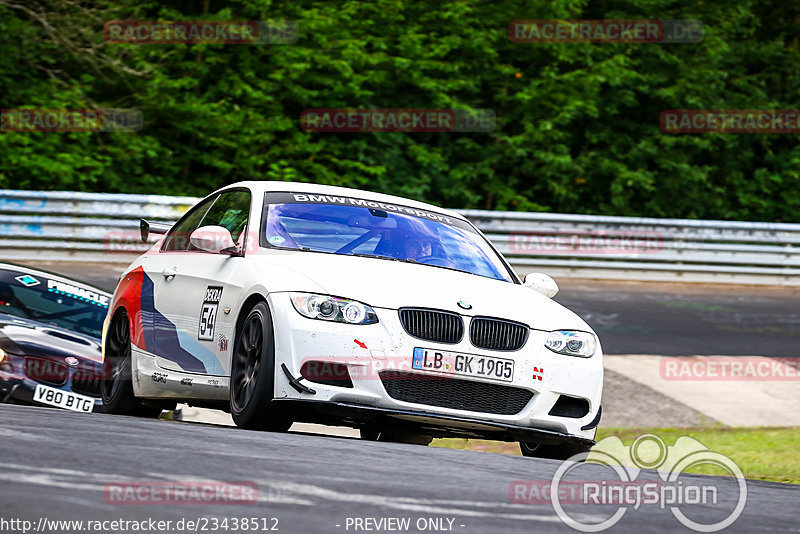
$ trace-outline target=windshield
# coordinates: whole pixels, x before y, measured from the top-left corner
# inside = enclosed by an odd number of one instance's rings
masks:
[[[267,193],[265,207],[264,244],[269,247],[348,255],[363,255],[385,259],[410,262],[451,269],[486,277],[512,282],[511,276],[501,259],[485,239],[464,221],[432,212],[395,205],[345,197],[286,193]]]
[[[0,312],[70,330],[97,338],[101,337],[102,324],[107,312],[110,296],[92,288],[68,281],[43,275],[32,275],[25,272],[0,269]]]

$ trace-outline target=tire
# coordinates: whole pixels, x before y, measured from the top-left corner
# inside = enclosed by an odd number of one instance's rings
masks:
[[[553,444],[543,444],[532,442],[520,442],[520,449],[523,456],[559,460],[566,460],[576,454],[591,451],[591,446],[582,444],[567,443]]]
[[[255,304],[245,317],[236,333],[235,343],[231,365],[230,394],[230,407],[231,415],[236,425],[242,428],[257,430],[286,431],[291,425],[291,421],[276,405],[274,401],[275,348],[271,313],[266,303],[262,301]]]
[[[391,432],[381,431],[369,428],[360,430],[361,439],[371,441],[414,444],[418,445],[427,446],[432,442],[433,438],[430,436],[422,434]]]
[[[101,395],[104,413],[154,418],[159,416],[162,410],[160,407],[146,405],[136,398],[133,391],[131,363],[131,351],[130,330],[128,316],[125,311],[120,311],[115,315],[107,334],[105,356],[103,364],[104,377],[101,383]]]

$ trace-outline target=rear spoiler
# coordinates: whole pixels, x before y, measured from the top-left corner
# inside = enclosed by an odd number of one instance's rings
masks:
[[[155,234],[162,235],[167,233],[171,229],[172,225],[170,224],[149,222],[141,218],[140,223],[140,229],[142,242],[147,243],[150,234]]]

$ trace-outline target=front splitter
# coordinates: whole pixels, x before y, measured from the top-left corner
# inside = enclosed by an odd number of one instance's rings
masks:
[[[521,441],[548,444],[571,443],[591,446],[595,444],[594,440],[550,429],[526,427],[473,418],[439,414],[422,411],[400,410],[350,403],[321,401],[298,399],[274,399],[276,403],[288,412],[293,421],[340,426],[344,425],[359,428],[379,428],[406,429],[410,432],[425,433],[435,437],[461,437],[507,441]]]

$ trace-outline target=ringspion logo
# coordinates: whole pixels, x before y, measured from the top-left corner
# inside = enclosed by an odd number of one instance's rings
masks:
[[[717,532],[733,524],[743,512],[747,499],[747,482],[739,466],[725,455],[712,451],[693,437],[681,436],[669,447],[659,436],[648,434],[639,437],[629,446],[625,446],[619,438],[612,436],[599,441],[591,451],[577,454],[560,464],[548,485],[538,481],[514,480],[508,487],[510,502],[521,504],[540,504],[546,500],[550,502],[559,518],[567,525],[580,532],[599,532],[609,529],[621,521],[626,514],[635,514],[641,507],[668,509],[681,525],[698,532]],[[714,477],[683,476],[700,466],[712,467],[730,476]],[[604,467],[609,476],[598,478],[598,464]],[[645,475],[643,469],[654,470]]]

